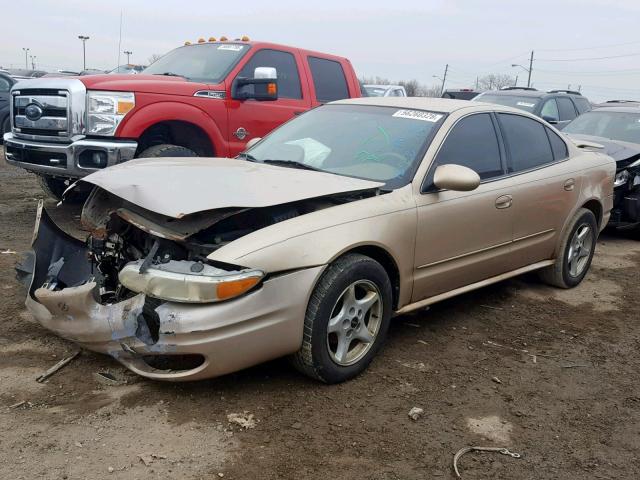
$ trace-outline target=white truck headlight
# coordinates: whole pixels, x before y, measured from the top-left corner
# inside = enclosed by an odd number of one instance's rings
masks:
[[[135,96],[133,92],[123,92],[93,91],[89,90],[87,97],[87,135],[113,136],[119,124],[129,111],[135,107]]]

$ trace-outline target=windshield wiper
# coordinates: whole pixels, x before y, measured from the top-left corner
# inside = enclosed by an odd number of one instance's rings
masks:
[[[180,77],[187,78],[182,75],[177,74],[172,72],[165,72],[161,73],[156,73],[153,75],[157,75],[170,76]]]
[[[248,153],[244,152],[241,153],[237,155],[237,158],[241,158],[252,162],[258,162],[258,160],[252,155]]]
[[[304,163],[296,161],[290,160],[272,160],[269,159],[261,161],[266,164],[270,164],[287,167],[316,171],[320,172],[324,172],[324,170],[320,169]]]

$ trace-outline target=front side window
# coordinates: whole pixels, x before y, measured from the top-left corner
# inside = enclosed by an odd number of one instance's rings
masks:
[[[254,72],[256,67],[271,67],[276,68],[277,73],[278,91],[278,98],[302,99],[302,93],[299,75],[295,58],[292,53],[275,50],[265,49],[257,52],[249,60],[238,75],[240,77],[254,78]]]
[[[560,118],[561,121],[566,121],[573,120],[577,115],[573,103],[569,98],[564,97],[560,97],[555,100],[557,100]]]
[[[549,139],[546,132],[546,127],[538,121],[519,115],[499,113],[498,116],[509,155],[508,169],[509,173],[515,173],[535,168],[553,162],[554,158]]]
[[[315,57],[308,57],[308,61],[312,76],[316,93],[317,100],[321,102],[328,102],[342,99],[349,98],[349,93],[346,78],[342,67],[339,62]]]
[[[468,167],[478,173],[482,180],[503,175],[499,144],[496,133],[490,114],[484,113],[469,116],[462,119],[450,131],[437,155],[431,171],[435,170],[435,165],[456,164]]]
[[[559,121],[559,114],[557,105],[555,99],[546,100],[541,110],[540,116],[544,119],[548,121]]]
[[[379,181],[385,184],[387,188],[397,188],[410,182],[434,134],[447,114],[418,110],[373,106],[336,104],[323,106],[310,111],[278,128],[241,156],[256,161],[300,168],[304,167],[341,175]]]
[[[0,77],[0,92],[9,92],[11,86],[8,80],[2,77]]]
[[[226,43],[205,43],[180,47],[168,53],[143,70],[144,74],[175,76],[181,76],[191,81],[207,83],[220,83],[242,57],[249,51],[250,45]]]

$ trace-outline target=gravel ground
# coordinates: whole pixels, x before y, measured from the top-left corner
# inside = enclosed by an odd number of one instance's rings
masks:
[[[365,374],[346,384],[327,387],[296,374],[283,359],[217,379],[187,384],[171,384],[148,381],[129,373],[111,358],[87,352],[41,385],[34,377],[74,351],[74,346],[42,329],[24,309],[22,289],[14,279],[13,267],[30,242],[37,198],[43,197],[34,176],[9,166],[0,158],[0,453],[0,478],[7,479],[212,479],[452,479],[451,457],[458,449],[468,445],[505,446],[523,455],[520,460],[494,453],[468,453],[459,464],[465,479],[640,479],[640,388],[639,384],[640,316],[640,241],[618,233],[606,233],[600,238],[591,272],[580,287],[564,292],[540,284],[534,276],[517,278],[437,304],[428,310],[397,318],[392,325],[387,346]],[[46,203],[53,216],[66,230],[78,232],[79,208]],[[228,422],[227,414],[245,413],[254,417],[255,428],[245,429]],[[95,374],[109,372],[117,381],[105,385]],[[425,411],[416,421],[409,418],[408,412],[415,406]]]

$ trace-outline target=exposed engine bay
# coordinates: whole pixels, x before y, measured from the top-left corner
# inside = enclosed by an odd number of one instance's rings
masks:
[[[48,265],[42,265],[44,258],[39,258],[39,268],[35,269],[31,291],[42,287],[54,291],[91,282],[96,282],[96,301],[104,305],[122,301],[141,292],[160,299],[193,303],[202,303],[224,300],[245,288],[249,290],[259,283],[264,273],[239,266],[215,263],[206,258],[210,253],[239,238],[258,230],[305,214],[379,194],[377,188],[302,200],[286,204],[256,208],[226,208],[189,214],[181,218],[175,218],[152,212],[96,187],[83,207],[81,220],[84,229],[90,233],[85,243],[69,240],[63,245],[47,245],[45,238],[59,236],[40,231],[38,237],[43,244],[33,246],[37,256],[51,258]],[[225,286],[223,294],[219,283],[217,293],[207,294],[219,277],[229,278],[235,274],[233,287]],[[58,229],[42,210],[39,229]],[[25,265],[21,270],[26,278],[33,265]]]
[[[610,225],[620,227],[628,227],[640,224],[640,153],[631,157],[622,159],[617,161],[617,166],[616,175],[614,183],[614,207],[611,213]]]

